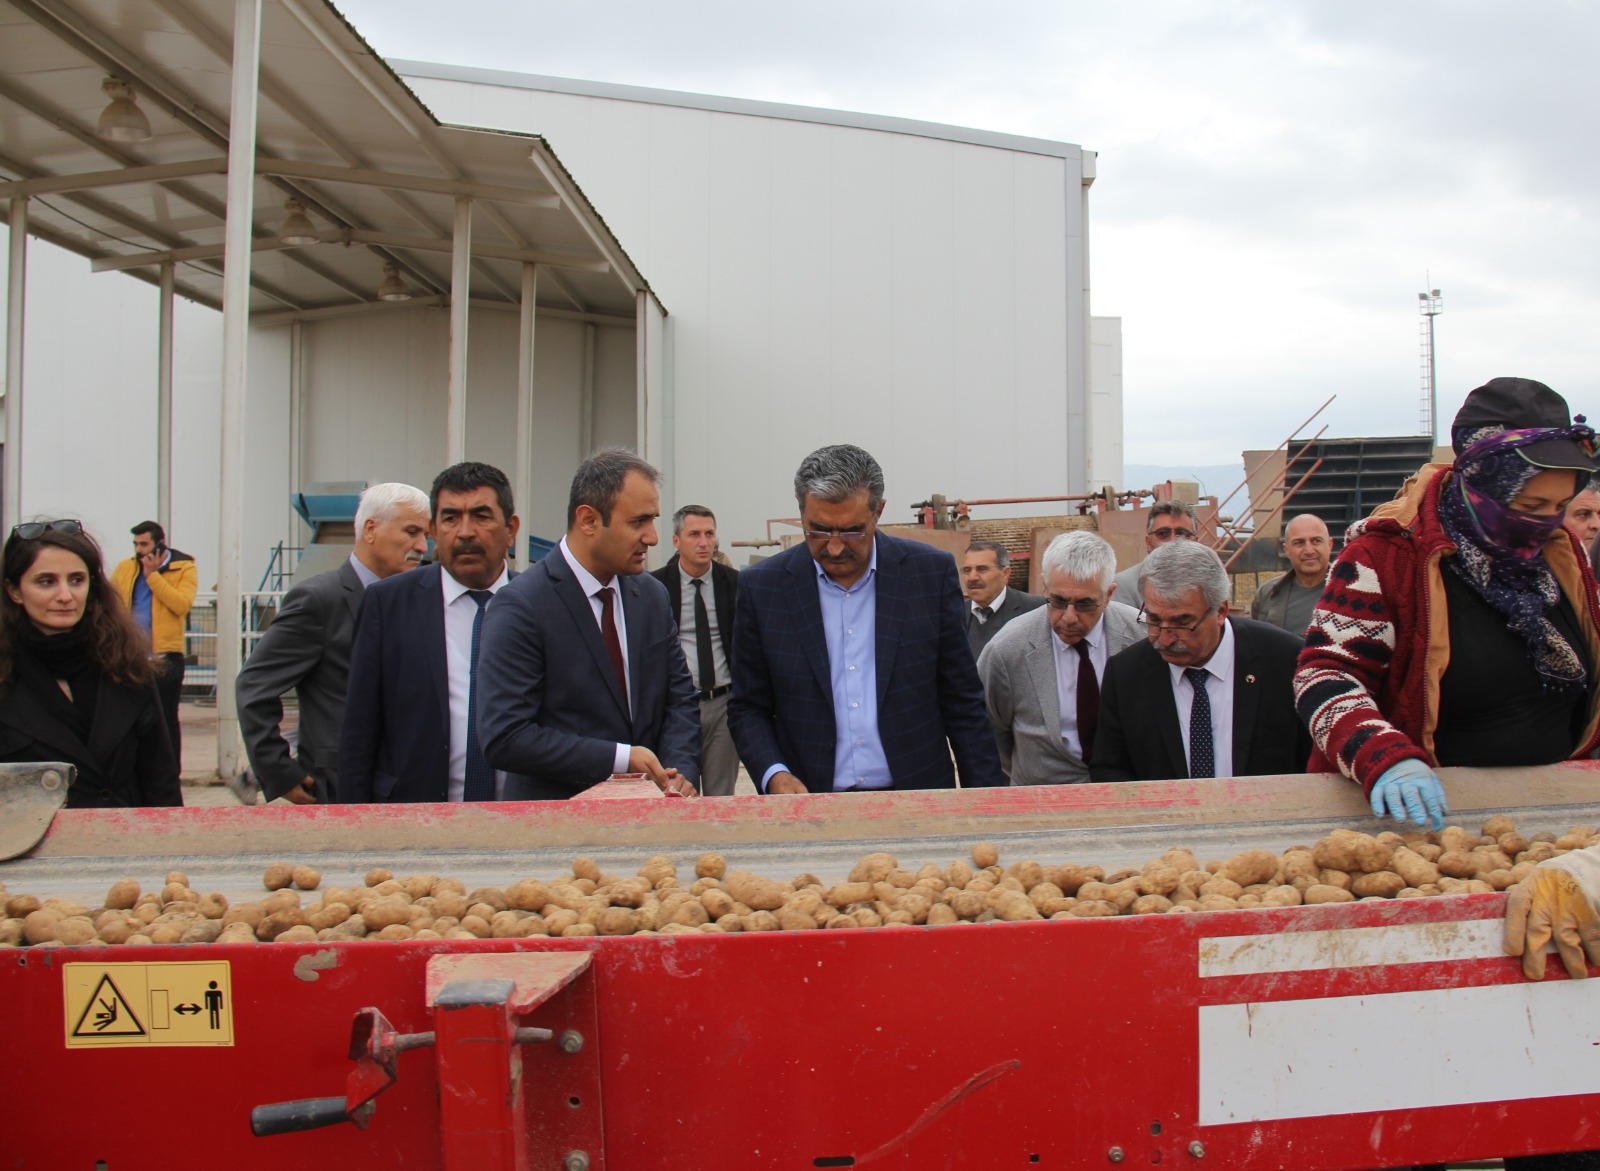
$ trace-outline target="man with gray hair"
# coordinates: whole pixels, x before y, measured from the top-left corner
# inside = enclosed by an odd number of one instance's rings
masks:
[[[1098,725],[1100,686],[1109,657],[1143,639],[1136,609],[1114,601],[1115,553],[1096,532],[1072,531],[1055,536],[1042,556],[1040,568],[1046,590],[1045,604],[1012,622],[991,641],[977,660],[1002,764],[1013,785],[1082,783],[1091,780],[1088,765]]]
[[[1197,542],[1175,540],[1153,551],[1141,566],[1139,580],[1147,639],[1114,656],[1106,667],[1101,697],[1100,719],[1090,764],[1096,782],[1303,773],[1312,748],[1307,730],[1295,710],[1292,683],[1302,641],[1278,627],[1229,615],[1229,581],[1218,554]]]
[[[969,644],[975,659],[1005,625],[1013,619],[1043,605],[1043,598],[1008,588],[1011,559],[1009,551],[996,541],[972,540],[960,560],[961,576],[970,611],[967,628]]]
[[[427,494],[403,482],[371,485],[361,494],[355,519],[355,547],[345,564],[297,583],[284,597],[276,616],[256,644],[235,681],[240,730],[252,771],[230,780],[230,788],[243,802],[254,805],[258,790],[270,801],[281,797],[295,804],[325,803],[335,799],[340,739],[354,632],[366,586],[418,566],[426,553],[429,522]],[[294,753],[279,728],[283,718],[282,695],[294,689],[299,706],[298,751]]]
[[[1156,501],[1147,515],[1145,541],[1146,555],[1170,541],[1196,540],[1198,536],[1198,520],[1193,506],[1184,501],[1169,499]],[[1116,575],[1115,582],[1124,599],[1135,605],[1139,590],[1137,579],[1142,559]]]
[[[966,615],[953,561],[944,551],[876,532],[884,501],[883,471],[870,454],[850,444],[814,450],[801,464],[794,481],[805,541],[743,572],[735,621],[733,698],[728,717],[739,753],[761,791],[770,794],[954,787],[953,753],[963,787],[1005,784],[966,632]]]

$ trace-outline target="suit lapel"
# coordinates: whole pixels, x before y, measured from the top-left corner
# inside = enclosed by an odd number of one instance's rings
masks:
[[[1246,633],[1230,620],[1233,629],[1235,654],[1233,687],[1232,754],[1232,773],[1238,776],[1247,765],[1250,757],[1251,742],[1260,690],[1256,682],[1254,655]]]
[[[1188,766],[1169,667],[1151,645],[1142,648],[1141,658],[1147,665],[1147,689],[1155,708],[1156,721],[1162,744],[1168,755],[1169,775],[1176,778],[1188,777]]]
[[[442,579],[445,571],[436,563],[427,569],[411,571],[417,576],[418,603],[425,618],[421,625],[423,652],[430,678],[433,683],[438,709],[446,729],[450,726],[448,666],[445,632]]]
[[[817,565],[805,546],[797,546],[799,553],[792,564],[789,588],[792,613],[795,619],[798,638],[822,694],[827,696],[831,707],[833,697],[826,639],[823,627],[817,580]]]
[[[90,760],[87,747],[62,723],[51,714],[27,688],[18,686],[14,680],[9,692],[0,703],[0,721],[10,724],[34,739],[60,751],[64,759],[82,761]]]
[[[1044,727],[1051,727],[1052,714],[1058,729],[1060,720],[1060,697],[1057,674],[1057,665],[1053,643],[1056,637],[1046,620],[1030,639],[1026,660],[1030,679],[1035,693]],[[1058,736],[1047,739],[1063,758],[1070,758],[1066,743]],[[1029,621],[1029,617],[1025,616],[1017,621]]]
[[[874,588],[875,665],[877,701],[881,713],[889,689],[900,639],[900,626],[904,612],[902,562],[905,554],[883,535],[876,535],[877,559]]]
[[[682,588],[681,575],[679,571],[680,558],[676,554],[669,560],[661,579],[668,592],[671,609],[675,622],[681,613],[682,597]]]
[[[626,594],[623,614],[627,638],[628,673],[631,683],[629,698],[635,710],[644,710],[640,695],[645,673],[643,656],[648,636],[646,627],[645,596],[639,586],[639,576],[614,578],[613,585],[617,587],[619,595]],[[629,712],[629,727],[633,728],[633,714]]]
[[[558,549],[539,563],[539,567],[550,577],[556,594],[560,598],[591,657],[600,676],[605,682],[618,712],[623,716],[628,726],[632,728],[632,717],[623,701],[622,693],[590,601]],[[630,650],[634,645],[632,628],[628,625]],[[632,609],[624,603],[625,611]]]
[[[347,560],[340,568],[338,579],[342,589],[343,601],[350,615],[353,625],[358,618],[364,590],[361,580]]]

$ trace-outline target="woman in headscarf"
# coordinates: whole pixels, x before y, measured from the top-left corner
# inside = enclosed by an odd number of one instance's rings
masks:
[[[1590,756],[1600,742],[1596,681],[1600,668],[1600,605],[1588,556],[1562,520],[1568,503],[1599,466],[1595,432],[1570,416],[1565,401],[1547,386],[1525,378],[1497,378],[1470,393],[1452,427],[1454,464],[1425,466],[1396,499],[1352,527],[1315,612],[1295,678],[1296,703],[1317,747],[1307,771],[1338,771],[1362,785],[1376,814],[1441,829],[1449,806],[1433,769],[1447,765],[1500,766],[1534,765]],[[1523,955],[1527,975],[1540,978],[1552,922],[1576,921],[1561,949],[1570,973],[1584,975],[1580,928],[1587,905],[1577,876],[1540,870],[1512,892],[1507,916],[1507,952]],[[1518,1171],[1564,1171],[1600,1167],[1594,1152],[1507,1158],[1505,1165]],[[1572,869],[1589,850],[1552,861]]]
[[[149,643],[104,575],[100,548],[76,520],[61,519],[18,524],[2,549],[3,588],[0,592],[0,762],[63,762],[75,765],[78,772],[65,801],[68,806],[181,806],[179,774],[155,687]]]
[[[1566,504],[1599,466],[1593,430],[1570,419],[1565,401],[1547,386],[1529,379],[1497,378],[1470,393],[1452,427],[1455,463],[1423,467],[1397,498],[1351,529],[1313,617],[1295,679],[1297,704],[1317,748],[1308,771],[1339,771],[1363,786],[1376,813],[1441,828],[1448,805],[1433,769],[1439,765],[1534,765],[1591,755],[1600,740],[1595,681],[1600,661],[1600,605],[1588,559],[1562,521]]]

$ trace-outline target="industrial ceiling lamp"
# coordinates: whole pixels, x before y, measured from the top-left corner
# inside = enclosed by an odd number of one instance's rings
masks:
[[[412,296],[403,281],[395,264],[390,263],[383,266],[384,277],[378,289],[379,300],[390,302],[408,301]]]
[[[278,235],[280,243],[290,246],[306,245],[319,242],[319,237],[315,226],[306,213],[304,206],[298,200],[290,199],[284,205],[286,217],[281,226]]]
[[[137,104],[135,93],[125,80],[115,76],[107,76],[102,83],[102,92],[111,100],[97,121],[96,132],[99,137],[114,142],[142,142],[151,138],[152,132],[149,120]]]

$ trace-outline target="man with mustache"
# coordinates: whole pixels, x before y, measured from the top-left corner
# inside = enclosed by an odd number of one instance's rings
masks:
[[[1139,583],[1147,639],[1113,656],[1106,665],[1090,770],[1094,782],[1303,773],[1311,752],[1311,738],[1296,712],[1292,684],[1302,640],[1275,626],[1229,615],[1229,580],[1217,553],[1195,541],[1175,540],[1154,549],[1140,566]]]
[[[875,531],[884,506],[884,476],[875,458],[858,447],[843,444],[821,448],[803,460],[794,481],[806,541],[742,572],[733,644],[733,695],[728,718],[738,752],[761,791],[770,794],[955,787],[957,766],[965,787],[1006,785],[967,635],[967,611],[950,554]]]
[[[258,793],[300,805],[335,800],[340,732],[343,721],[352,640],[366,587],[418,566],[427,549],[428,501],[423,491],[404,483],[382,483],[368,487],[361,495],[355,518],[355,547],[345,564],[297,583],[284,597],[274,620],[256,643],[237,678],[236,691],[240,728],[252,771],[230,781],[230,788],[248,804],[254,804]],[[293,689],[299,706],[298,751],[293,753],[280,730],[283,714],[282,696]]]
[[[352,804],[498,800],[507,778],[489,767],[476,731],[477,679],[485,609],[491,597],[511,580],[506,558],[519,530],[510,484],[502,471],[484,463],[466,462],[447,468],[435,479],[430,492],[431,531],[438,563],[373,585],[366,593],[355,635],[340,756],[340,801]]]

